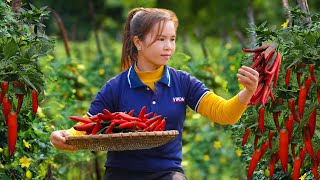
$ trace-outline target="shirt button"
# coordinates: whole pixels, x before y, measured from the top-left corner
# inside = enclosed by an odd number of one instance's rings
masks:
[[[153,106],[155,103],[156,105],[156,101],[152,101]]]
[[[146,88],[149,92],[150,88],[149,87]]]

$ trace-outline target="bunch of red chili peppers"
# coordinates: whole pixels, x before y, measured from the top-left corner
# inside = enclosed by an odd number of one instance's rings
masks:
[[[14,97],[18,100],[15,106],[15,109],[12,108],[13,102],[13,101],[8,92],[9,88],[9,82],[3,81],[1,84],[0,102],[0,106],[2,103],[2,108],[4,116],[4,122],[8,127],[8,142],[9,156],[13,156],[16,144],[18,127],[17,116],[22,106],[24,97],[24,94],[20,93],[16,93]],[[34,116],[37,112],[38,106],[38,93],[37,91],[33,89],[32,92],[32,113]],[[26,88],[26,86],[23,82],[15,81],[11,84],[13,84],[13,88]],[[14,91],[17,92],[19,91]]]
[[[245,145],[251,132],[255,131],[254,142],[254,152],[248,168],[247,177],[250,180],[258,163],[266,152],[270,155],[269,166],[270,178],[273,179],[276,164],[280,159],[281,169],[284,173],[288,173],[288,163],[293,162],[292,180],[299,179],[301,169],[308,153],[311,160],[311,169],[315,179],[318,179],[318,167],[320,163],[320,148],[316,150],[313,146],[312,139],[315,133],[316,125],[317,107],[320,103],[320,85],[317,81],[314,70],[315,64],[308,64],[300,63],[285,69],[285,89],[289,91],[294,86],[299,87],[298,98],[287,98],[287,104],[284,104],[283,97],[279,97],[275,98],[272,91],[276,88],[281,64],[281,56],[276,47],[272,45],[266,44],[253,49],[247,49],[243,48],[243,52],[249,52],[254,53],[253,58],[253,63],[251,67],[257,70],[260,74],[258,87],[250,102],[251,105],[260,105],[258,113],[258,123],[247,128],[242,139],[242,146]],[[272,112],[274,126],[265,125],[266,109]],[[297,84],[290,84],[292,69],[296,71],[296,80]],[[316,97],[310,93],[311,87],[316,93]],[[268,104],[268,97],[271,97],[271,103]],[[264,139],[264,142],[258,143],[260,139]],[[278,139],[279,143],[272,143]],[[282,111],[285,107],[288,111]],[[307,70],[301,68],[309,68]],[[266,138],[262,138],[265,134]],[[299,144],[299,140],[303,142]],[[306,106],[310,107],[305,109]],[[290,154],[291,147],[291,156]]]
[[[103,109],[104,113],[99,113],[96,115],[89,118],[82,117],[76,116],[69,116],[70,119],[79,122],[73,128],[79,131],[86,131],[86,135],[103,134],[109,134],[123,132],[132,132],[136,131],[140,132],[161,131],[165,129],[166,122],[165,118],[162,118],[162,115],[158,115],[152,112],[146,113],[146,106],[143,106],[137,118],[133,116],[135,110],[132,110],[128,113],[124,112],[118,112],[110,113],[107,109]]]

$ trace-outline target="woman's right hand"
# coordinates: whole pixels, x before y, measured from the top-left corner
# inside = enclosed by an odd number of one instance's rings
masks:
[[[50,137],[50,141],[54,147],[61,150],[75,151],[77,150],[74,146],[64,143],[66,142],[66,138],[64,137],[70,136],[69,132],[66,130],[57,130],[59,131],[55,131],[51,133]]]

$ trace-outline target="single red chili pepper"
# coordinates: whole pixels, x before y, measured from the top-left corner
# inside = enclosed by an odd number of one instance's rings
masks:
[[[162,119],[161,123],[160,130],[164,131],[165,130],[166,122],[166,118]]]
[[[69,116],[70,119],[76,121],[81,122],[87,124],[87,123],[91,123],[92,121],[90,119],[82,117],[76,116]]]
[[[301,86],[301,77],[303,74],[303,72],[299,72],[299,70],[296,75],[298,84],[298,86]]]
[[[265,130],[264,123],[265,109],[266,108],[262,107],[259,109],[259,115],[258,124],[258,128],[262,134]]]
[[[159,119],[162,119],[162,115],[158,115],[154,117],[150,119],[149,119],[144,123],[148,124],[146,125],[149,126],[153,123]]]
[[[292,180],[299,180],[300,175],[301,161],[300,157],[296,157],[294,158],[293,167]]]
[[[282,170],[286,173],[287,173],[288,167],[288,140],[289,142],[288,135],[288,131],[286,129],[282,129],[280,130],[280,134],[279,151],[279,157],[281,164]]]
[[[275,74],[274,80],[273,87],[276,87],[278,81],[279,75],[281,64],[281,59],[278,63],[275,73]]]
[[[120,124],[128,122],[131,122],[123,119],[114,119],[112,120],[111,121],[111,122],[115,122],[114,123],[119,125]]]
[[[99,116],[97,115],[95,115],[88,118],[92,121],[95,121],[100,120]]]
[[[263,61],[263,59],[264,61],[263,56],[259,56],[250,67],[254,69],[255,68],[259,66]]]
[[[273,148],[272,145],[272,139],[275,132],[276,131],[270,130],[269,133],[268,138],[270,150],[271,149]]]
[[[317,87],[317,96],[318,102],[320,105],[320,83]]]
[[[144,118],[144,117],[146,110],[146,106],[143,106],[141,110],[140,111],[139,115],[138,116],[139,119],[143,120]]]
[[[19,113],[23,103],[24,98],[24,94],[16,94],[16,97],[18,101],[16,111],[17,115]]]
[[[263,44],[264,45],[251,49],[243,48],[241,49],[245,52],[260,52],[266,50],[269,46],[269,44]]]
[[[77,124],[73,126],[74,129],[78,131],[92,131],[96,124],[95,122],[90,122],[92,123],[84,124]]]
[[[315,180],[319,180],[318,169],[318,165],[316,161],[312,161],[312,170],[314,177]]]
[[[254,52],[254,53],[252,57],[252,62],[254,62],[259,58],[262,53],[261,51],[257,51],[259,52]]]
[[[8,116],[8,144],[9,152],[9,156],[13,156],[14,155],[14,151],[16,146],[17,136],[17,126],[18,128],[17,121],[17,116],[15,112],[10,112]]]
[[[306,155],[307,150],[305,146],[304,145],[300,151],[299,156],[301,160],[301,164],[304,160]]]
[[[303,136],[304,144],[306,148],[306,149],[310,156],[312,160],[316,160],[316,157],[315,157],[312,143],[310,133],[309,126],[307,125],[306,124],[303,128]]]
[[[307,94],[307,90],[305,86],[300,86],[300,88],[298,100],[298,110],[300,118],[304,117],[303,116],[305,105]]]
[[[150,127],[150,131],[154,131],[157,126],[161,123],[162,119],[158,119],[158,120],[151,124]]]
[[[3,110],[5,119],[5,123],[8,124],[7,120],[8,122],[8,117],[11,111],[11,104],[9,99],[7,98],[3,98]]]
[[[316,158],[317,156],[317,162],[319,166],[320,163],[320,147],[317,151]]]
[[[165,126],[166,122],[164,119],[162,120],[161,120],[160,124],[153,130],[156,131],[163,131],[164,130],[163,127]]]
[[[244,146],[247,141],[250,134],[251,130],[249,127],[245,132],[245,133],[242,140],[242,146]]]
[[[152,117],[153,112],[150,112],[144,115],[144,119],[148,119],[151,115]]]
[[[269,169],[270,173],[270,179],[273,179],[274,171],[276,162],[277,163],[279,159],[278,153],[274,153],[274,155],[273,153],[270,159]]]
[[[293,116],[295,121],[299,123],[300,123],[300,120],[297,115],[295,108],[295,100],[292,98],[288,100],[289,108]]]
[[[257,149],[258,142],[261,137],[260,135],[255,135],[254,144],[254,149]]]
[[[263,143],[260,148],[261,154],[260,158],[264,155],[267,150],[269,146],[269,142],[267,141]]]
[[[107,134],[111,134],[114,127],[115,127],[116,123],[112,122],[109,126],[105,131],[104,133]]]
[[[291,68],[289,68],[286,70],[285,81],[286,88],[288,88],[290,82]]]
[[[128,115],[133,116],[134,112],[134,109],[133,109],[129,111],[128,114]]]
[[[311,86],[311,82],[312,82],[311,76],[308,76],[306,80],[305,81],[305,85],[307,93],[309,92]]]
[[[96,121],[96,123],[91,133],[93,135],[97,134],[99,131],[101,127],[100,124],[101,126],[101,121]]]
[[[135,122],[133,121],[129,122],[128,122],[120,124],[119,127],[123,129],[128,128],[134,128],[135,126]]]
[[[275,124],[278,131],[280,131],[279,118],[279,117],[281,113],[281,111],[277,111],[279,112],[273,112],[273,119]]]
[[[37,112],[38,106],[38,92],[37,91],[33,89],[32,92],[32,113],[34,116]]]
[[[267,64],[264,71],[265,74],[266,72],[266,75],[270,75],[269,76],[273,74],[276,74],[276,71],[278,67],[281,63],[281,60],[282,58],[279,52],[273,52],[276,53],[276,56],[274,61],[272,65],[272,62],[271,63],[270,62],[271,66],[269,67]],[[270,68],[271,68],[270,72],[269,69]],[[273,77],[276,78],[278,77]]]
[[[255,149],[255,150],[249,165],[247,175],[247,179],[250,180],[257,165],[260,159],[261,153],[260,149]]]
[[[135,121],[135,125],[140,128],[145,129],[143,128],[147,128],[147,127],[146,123],[142,122]]]
[[[309,71],[312,79],[315,84],[316,82],[316,78],[314,72],[314,68],[315,64],[309,64]]]
[[[313,136],[315,131],[316,125],[316,121],[317,107],[315,107],[312,112],[309,118],[308,124],[310,132],[311,139]]]
[[[8,89],[8,87],[9,83],[5,81],[1,83],[1,87],[0,100],[0,105],[3,101],[3,99]]]
[[[115,114],[112,114],[109,110],[105,109],[103,110],[104,114],[109,118],[107,119],[114,119],[115,118]],[[117,113],[116,112],[116,114],[117,114]]]
[[[117,117],[121,118],[125,120],[132,121],[141,121],[143,120],[137,117],[134,117],[122,112],[119,112],[117,115]]]
[[[286,123],[286,128],[288,132],[288,136],[289,140],[290,141],[293,129],[294,122],[293,121],[293,115],[290,114],[287,118]]]

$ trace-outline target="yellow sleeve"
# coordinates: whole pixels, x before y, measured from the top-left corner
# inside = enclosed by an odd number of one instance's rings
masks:
[[[244,112],[248,106],[241,103],[238,99],[238,94],[232,98],[228,100],[225,99],[219,96],[212,92],[209,92],[201,99],[197,112],[206,118],[220,124],[234,124],[238,122],[241,116]]]
[[[67,130],[71,137],[72,136],[83,135],[87,132],[85,131],[79,131],[75,130],[72,126],[72,128],[68,129]],[[89,118],[89,116],[85,115],[82,117]],[[77,124],[81,124],[83,123],[79,123]]]

